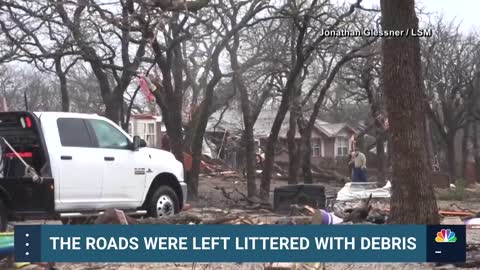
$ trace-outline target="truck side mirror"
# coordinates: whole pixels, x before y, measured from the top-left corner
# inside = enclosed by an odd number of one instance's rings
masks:
[[[134,151],[138,150],[139,148],[146,147],[147,145],[145,141],[138,136],[136,134],[133,138],[133,147],[132,147]]]

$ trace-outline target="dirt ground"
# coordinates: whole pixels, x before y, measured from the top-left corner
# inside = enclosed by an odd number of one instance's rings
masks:
[[[57,269],[68,270],[125,270],[129,269],[136,270],[151,270],[155,269],[174,270],[224,270],[228,269],[243,270],[264,270],[269,269],[274,270],[285,270],[289,269],[302,270],[345,270],[349,269],[356,270],[373,270],[382,269],[389,270],[418,269],[456,269],[453,265],[448,265],[440,267],[432,264],[350,264],[343,263],[341,264],[313,264],[236,264],[174,264],[170,263],[160,264],[113,264],[100,263],[96,264],[74,264],[63,263],[55,265]],[[194,208],[202,208],[209,207],[227,209],[238,208],[243,196],[237,192],[232,192],[231,196],[238,202],[234,202],[223,195],[222,188],[231,192],[234,188],[243,193],[246,189],[246,183],[241,177],[229,176],[231,177],[219,176],[204,176],[201,180],[199,192],[199,200],[191,203]],[[466,202],[454,201],[438,201],[440,209],[446,209],[450,208],[454,205],[466,209],[475,210],[480,213],[480,197],[478,201],[470,201]],[[480,230],[468,230],[468,242],[480,244]],[[340,189],[343,184],[325,184],[327,196],[333,195]],[[286,184],[285,182],[272,180],[272,192],[275,187]]]

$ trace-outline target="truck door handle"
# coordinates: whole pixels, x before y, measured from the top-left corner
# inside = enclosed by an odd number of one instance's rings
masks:
[[[104,157],[104,160],[107,161],[113,161],[116,159],[113,157]]]
[[[61,156],[61,160],[72,160],[72,156]]]

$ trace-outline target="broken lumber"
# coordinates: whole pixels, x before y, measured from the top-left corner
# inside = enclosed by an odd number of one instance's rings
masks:
[[[202,218],[196,215],[191,214],[186,212],[182,212],[177,215],[171,216],[167,216],[159,218],[151,218],[137,219],[136,222],[138,224],[199,224],[202,222]]]
[[[136,220],[126,215],[123,211],[116,209],[108,209],[96,219],[94,223],[97,224],[121,224],[125,225],[130,224],[135,224]]]
[[[289,215],[292,216],[313,216],[315,213],[315,209],[312,207],[307,205],[303,205],[293,204],[292,203]]]
[[[372,198],[372,194],[370,194],[369,198],[365,201],[366,200],[361,200],[361,202],[360,206],[350,209],[346,209],[345,212],[349,214],[344,218],[344,222],[347,222],[351,221],[354,223],[358,223],[366,221],[366,220],[369,215],[370,211],[373,207],[369,204]]]

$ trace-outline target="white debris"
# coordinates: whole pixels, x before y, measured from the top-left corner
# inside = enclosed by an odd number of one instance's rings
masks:
[[[337,193],[336,201],[349,201],[354,200],[367,199],[372,193],[372,198],[390,198],[390,192],[391,184],[389,180],[384,187],[380,188],[376,188],[376,182],[372,182],[360,183],[356,182],[346,183],[344,187]]]
[[[473,219],[466,220],[465,223],[467,225],[480,225],[480,218],[471,218]]]

